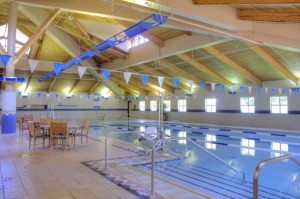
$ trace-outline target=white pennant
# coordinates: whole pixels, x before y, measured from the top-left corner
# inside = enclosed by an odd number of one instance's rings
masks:
[[[250,93],[251,95],[252,90],[252,86],[248,86],[249,95]]]
[[[268,87],[265,87],[265,91],[267,95],[268,92]]]
[[[189,79],[189,84],[190,88],[192,88],[194,83],[194,81],[190,80]]]
[[[164,80],[164,77],[158,77],[158,82],[160,86],[161,88]]]
[[[29,64],[31,73],[33,73],[37,66],[39,62],[39,60],[36,60],[28,59]]]
[[[84,95],[80,95],[80,100],[82,100],[83,96]]]
[[[233,94],[234,90],[234,85],[231,85],[231,91]]]
[[[78,71],[80,79],[81,79],[85,72],[87,68],[88,67],[78,66]]]
[[[48,99],[50,97],[50,93],[48,93],[46,95]]]
[[[278,88],[279,93],[281,96],[282,89],[283,88]]]
[[[129,81],[132,73],[128,72],[124,72],[123,74],[124,76],[125,82],[128,84]]]
[[[215,82],[214,84],[212,81],[211,86],[212,91],[214,91],[215,87]]]
[[[291,96],[292,90],[292,89],[289,89],[289,93]]]

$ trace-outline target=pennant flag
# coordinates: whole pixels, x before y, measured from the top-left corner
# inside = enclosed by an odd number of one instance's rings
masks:
[[[278,88],[278,91],[281,96],[282,88]]]
[[[19,96],[21,96],[21,92],[19,90],[18,95]]]
[[[50,93],[47,93],[46,96],[48,99],[50,97]]]
[[[140,95],[139,100],[143,100],[143,96],[141,96]]]
[[[118,98],[118,96],[114,96],[114,99],[117,100]]]
[[[38,91],[37,96],[40,97],[41,95],[40,91],[39,93]]]
[[[240,92],[244,92],[244,86],[240,86]]]
[[[231,91],[233,94],[234,90],[234,85],[231,85]]]
[[[261,88],[259,87],[257,87],[257,93],[260,93],[261,92]]]
[[[249,95],[250,93],[251,95],[252,90],[252,86],[248,86]]]
[[[144,74],[143,73],[142,78],[143,83],[146,87],[148,80],[149,76]]]
[[[289,92],[290,96],[292,93],[292,89],[290,87]]]
[[[78,68],[78,72],[80,79],[82,78],[86,71],[87,67],[81,66],[76,67]]]
[[[64,64],[58,63],[53,63],[54,67],[54,69],[56,76],[61,72],[61,70],[64,66]]]
[[[121,98],[123,101],[125,97],[123,96]]]
[[[222,92],[224,88],[224,84],[220,84],[220,92]]]
[[[84,95],[80,95],[80,100],[82,100],[83,96]]]
[[[4,55],[0,54],[0,58],[2,63],[4,67],[5,69],[7,65],[7,64],[9,61],[11,57],[10,55]]]
[[[128,84],[129,81],[132,73],[128,72],[124,72],[123,74],[124,76],[125,82]]]
[[[161,88],[164,80],[164,77],[158,77],[158,82],[160,86]]]
[[[177,89],[179,85],[180,80],[177,78],[175,79],[174,80],[174,84],[176,88]]]
[[[87,99],[90,99],[92,97],[89,95],[87,95]]]
[[[59,96],[58,92],[57,94],[56,92],[55,97],[58,98]]]
[[[268,91],[268,87],[265,87],[265,92],[267,95]]]
[[[286,88],[283,88],[282,91],[283,94],[286,94]]]
[[[201,81],[201,86],[202,90],[204,90],[206,85],[206,82],[205,81]]]
[[[299,92],[299,89],[297,89],[295,90],[296,94],[297,96]]]
[[[107,81],[109,77],[110,73],[110,70],[106,70],[106,69],[102,71],[104,78],[105,81]]]
[[[149,99],[147,98],[149,97],[145,96],[145,100]]]
[[[191,89],[192,89],[194,82],[195,81],[189,80],[189,85]]]
[[[150,96],[150,100],[153,100],[153,96]]]
[[[276,94],[275,93],[275,88],[272,88],[271,91],[272,95]]]
[[[39,62],[39,60],[36,60],[28,59],[29,64],[31,73],[33,73],[37,66]]]
[[[215,82],[214,84],[212,81],[211,86],[212,91],[214,91],[215,87]]]

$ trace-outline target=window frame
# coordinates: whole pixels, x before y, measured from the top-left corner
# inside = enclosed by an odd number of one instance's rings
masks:
[[[187,108],[186,101],[186,99],[178,99],[178,112],[186,112]]]
[[[288,96],[270,96],[270,112],[273,114],[288,114]],[[275,103],[278,102],[278,104]]]
[[[241,113],[255,113],[255,97],[240,97],[240,109]],[[246,102],[246,104],[243,104],[243,99],[247,99]],[[253,99],[253,105],[250,105],[250,100]]]
[[[155,100],[151,100],[150,103],[150,111],[154,112],[157,111],[157,101]]]
[[[139,102],[139,110],[141,111],[145,111],[146,109],[146,105],[144,104],[146,104],[144,100],[140,101]],[[142,104],[142,105],[141,106],[141,104]]]
[[[216,98],[206,98],[205,101],[205,112],[216,112],[217,100]],[[215,103],[212,103],[213,102]]]

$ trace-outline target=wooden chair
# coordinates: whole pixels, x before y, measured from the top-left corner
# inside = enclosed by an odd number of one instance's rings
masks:
[[[48,136],[43,133],[43,132],[38,130],[38,128],[36,128],[35,123],[32,121],[28,121],[27,123],[29,131],[29,150],[32,144],[31,143],[32,139],[33,141],[33,148],[35,151],[35,145],[37,144],[36,142],[37,138],[42,138],[43,140],[43,146],[44,148],[45,138]]]
[[[18,120],[19,132],[19,136],[23,136],[25,130],[29,130],[28,129],[27,123],[23,122],[23,118],[19,118]]]
[[[67,122],[61,121],[51,121],[50,124],[50,134],[51,150],[55,144],[57,146],[55,147],[62,146],[63,146],[65,151],[70,145],[69,141],[72,137],[69,133],[68,131]]]
[[[74,145],[75,147],[76,137],[80,137],[81,141],[81,145],[82,143],[82,139],[84,136],[86,140],[86,144],[88,144],[88,134],[90,125],[89,121],[84,120],[83,123],[82,127],[80,129],[76,129],[74,135]],[[79,130],[80,130],[80,132],[76,132]]]

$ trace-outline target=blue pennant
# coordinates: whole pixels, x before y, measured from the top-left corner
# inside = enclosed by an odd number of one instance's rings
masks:
[[[240,86],[240,92],[244,92],[244,86]]]
[[[7,64],[9,61],[11,57],[10,55],[1,55],[0,53],[0,58],[3,65],[5,69],[7,65]]]
[[[89,95],[87,95],[87,99],[90,99],[92,97]]]
[[[275,92],[275,88],[272,88],[271,91],[271,92],[274,96]]]
[[[148,80],[149,76],[144,74],[143,73],[142,78],[143,83],[146,87]]]
[[[286,88],[283,88],[282,90],[282,94],[286,94]]]
[[[40,91],[39,93],[38,91],[37,96],[40,97],[41,95]]]
[[[174,80],[174,84],[176,88],[177,89],[179,85],[180,80],[177,78],[175,79]]]
[[[205,89],[206,83],[205,81],[201,81],[201,86],[203,91]]]
[[[103,71],[104,80],[107,81],[109,77],[110,73],[110,70],[103,70],[102,73]]]
[[[220,84],[220,92],[222,92],[224,88],[224,84]]]
[[[257,93],[260,93],[261,92],[261,88],[259,87],[257,87]]]
[[[127,96],[127,100],[130,101],[131,97],[129,96]]]
[[[58,92],[57,94],[56,92],[55,97],[58,98],[59,96]]]
[[[19,96],[21,96],[21,92],[19,90],[18,95]]]
[[[64,66],[64,64],[58,63],[53,63],[54,67],[54,69],[56,76],[58,76]]]

